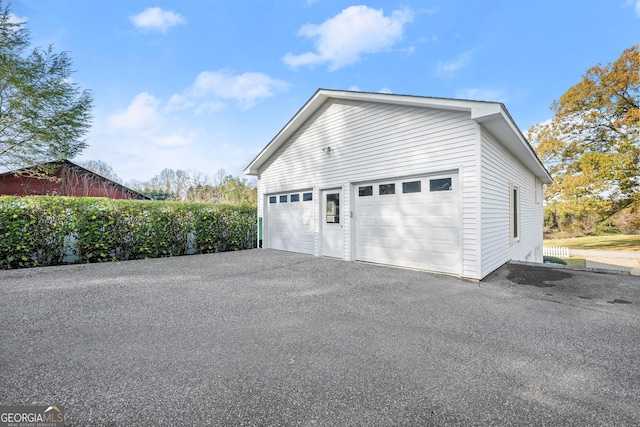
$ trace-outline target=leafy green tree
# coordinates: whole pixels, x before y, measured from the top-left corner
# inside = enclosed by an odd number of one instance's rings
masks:
[[[548,122],[531,127],[528,138],[533,142],[537,153],[549,170],[555,182],[547,187],[547,199],[568,204],[563,210],[572,218],[584,216],[597,224],[626,208],[640,204],[639,182],[640,172],[640,44],[625,50],[617,60],[604,66],[596,65],[588,70],[581,80],[551,105],[555,116]],[[592,225],[583,224],[585,231],[592,229]]]
[[[222,202],[235,205],[239,205],[247,203],[250,204],[255,204],[257,200],[257,189],[249,183],[246,178],[233,177],[232,175],[226,175],[217,186],[218,187]]]
[[[175,200],[175,194],[161,189],[144,187],[146,188],[137,189],[138,192],[154,200],[158,201]]]
[[[204,184],[198,183],[189,187],[186,194],[185,201],[192,202],[200,202],[215,203],[219,203],[221,199],[220,192],[218,187],[210,184]]]
[[[72,158],[87,146],[83,138],[91,124],[92,97],[87,90],[82,91],[70,78],[72,62],[66,52],[56,53],[51,45],[46,48],[35,48],[29,52],[30,34],[24,22],[18,22],[7,7],[0,2],[0,167],[15,169],[50,161]]]

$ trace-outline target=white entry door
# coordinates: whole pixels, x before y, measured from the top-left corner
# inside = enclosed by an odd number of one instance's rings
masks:
[[[342,193],[341,189],[336,189],[332,190],[322,190],[322,214],[321,218],[322,236],[322,255],[331,257],[344,258],[344,233],[343,224],[347,219],[342,214]]]

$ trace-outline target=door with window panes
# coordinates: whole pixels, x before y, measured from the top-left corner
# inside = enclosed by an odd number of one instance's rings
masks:
[[[343,215],[341,203],[342,195],[341,189],[335,189],[331,190],[322,190],[322,212],[321,222],[322,232],[322,255],[331,257],[344,258],[344,231],[343,224],[346,219]]]

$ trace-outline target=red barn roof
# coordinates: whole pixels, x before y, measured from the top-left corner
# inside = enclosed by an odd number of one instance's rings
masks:
[[[87,197],[105,197],[115,199],[129,199],[148,200],[148,197],[125,186],[104,177],[67,160],[56,162],[51,162],[14,171],[0,173],[0,195],[28,196],[33,195],[49,195]]]

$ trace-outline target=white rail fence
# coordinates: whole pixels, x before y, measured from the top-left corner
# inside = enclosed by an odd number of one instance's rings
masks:
[[[546,256],[551,256],[561,258],[569,258],[569,248],[567,247],[558,247],[544,246],[543,249],[543,255]]]

